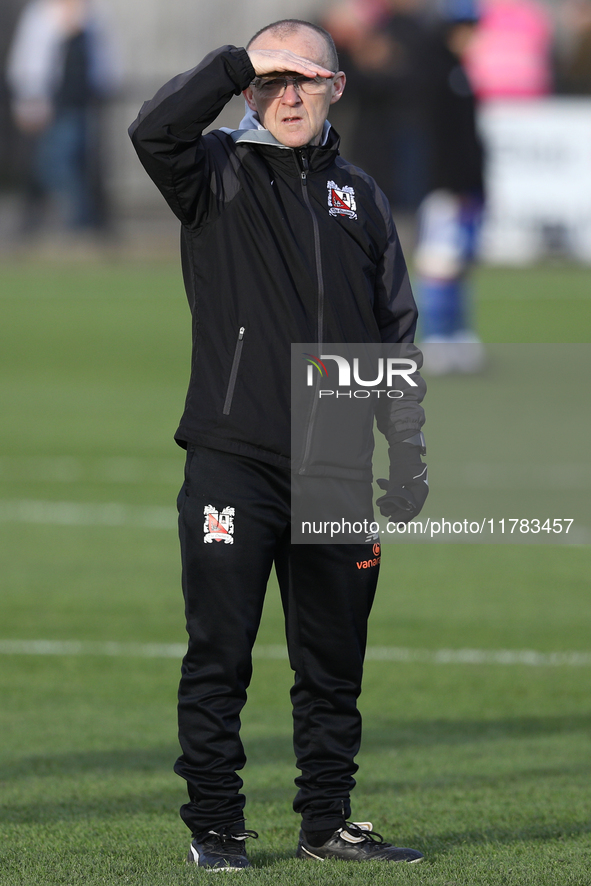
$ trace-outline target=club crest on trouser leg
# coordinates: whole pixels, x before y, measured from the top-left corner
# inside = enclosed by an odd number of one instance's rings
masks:
[[[204,543],[221,542],[228,544],[233,544],[234,524],[235,508],[226,506],[223,510],[219,510],[215,507],[207,504],[204,508]]]
[[[327,182],[329,214],[333,216],[346,216],[352,219],[357,219],[355,193],[353,187],[347,186],[341,188],[332,180]]]

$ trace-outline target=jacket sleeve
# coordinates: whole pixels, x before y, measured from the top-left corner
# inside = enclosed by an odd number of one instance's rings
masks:
[[[172,79],[160,89],[152,100],[144,103],[137,118],[129,129],[129,134],[142,164],[179,219],[186,224],[196,224],[206,214],[209,203],[210,162],[202,134],[204,129],[210,125],[233,96],[245,89],[256,74],[245,49],[225,46],[207,55],[198,66]]]
[[[401,400],[379,398],[376,413],[378,427],[391,445],[405,440],[420,431],[426,419],[421,404],[426,391],[426,384],[419,371],[423,362],[422,353],[414,343],[418,312],[412,291],[408,272],[398,236],[386,197],[379,190],[375,197],[386,223],[387,245],[381,259],[376,285],[374,308],[384,348],[384,357],[395,357],[415,361],[418,370],[410,375],[416,386],[403,384],[404,396]]]

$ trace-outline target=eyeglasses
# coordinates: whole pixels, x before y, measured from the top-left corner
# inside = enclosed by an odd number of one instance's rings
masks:
[[[324,93],[333,77],[319,77],[310,78],[303,76],[295,77],[256,78],[252,81],[253,85],[263,97],[270,98],[283,97],[288,85],[292,85],[299,92],[303,92],[309,95]]]

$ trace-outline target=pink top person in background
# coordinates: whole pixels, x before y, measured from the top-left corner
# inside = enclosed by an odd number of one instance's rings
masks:
[[[553,27],[549,14],[543,6],[535,0],[482,0],[480,24],[464,60],[475,93],[480,100],[529,98],[547,95],[552,91],[552,78],[551,47],[553,35]]]

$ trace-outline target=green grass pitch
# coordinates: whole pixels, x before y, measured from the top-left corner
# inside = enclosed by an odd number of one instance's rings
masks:
[[[171,767],[177,754],[175,704],[179,659],[141,656],[124,644],[183,644],[177,541],[171,516],[184,458],[171,439],[183,404],[190,354],[189,321],[177,262],[141,266],[122,262],[111,266],[7,265],[0,274],[0,401],[2,405],[0,463],[0,885],[43,886],[86,884],[173,886],[207,881],[211,875],[185,865],[189,836],[176,813],[186,793]],[[291,807],[295,771],[290,737],[289,668],[284,660],[258,657],[243,721],[248,825],[262,835],[249,845],[253,868],[238,877],[257,886],[366,886],[396,882],[440,886],[587,886],[591,881],[591,694],[589,578],[590,546],[387,546],[370,633],[370,646],[428,650],[534,650],[541,654],[534,664],[368,660],[361,704],[365,724],[353,818],[370,821],[389,839],[424,851],[425,863],[410,867],[297,862],[294,858],[298,824]],[[486,341],[511,342],[590,342],[591,270],[550,265],[530,270],[480,269],[475,280],[478,325]],[[282,620],[275,587],[271,586],[259,639],[262,651],[282,643]],[[9,641],[80,641],[80,654],[9,654]],[[554,664],[543,653],[588,653],[581,664]],[[104,655],[106,642],[117,643],[130,654]]]

